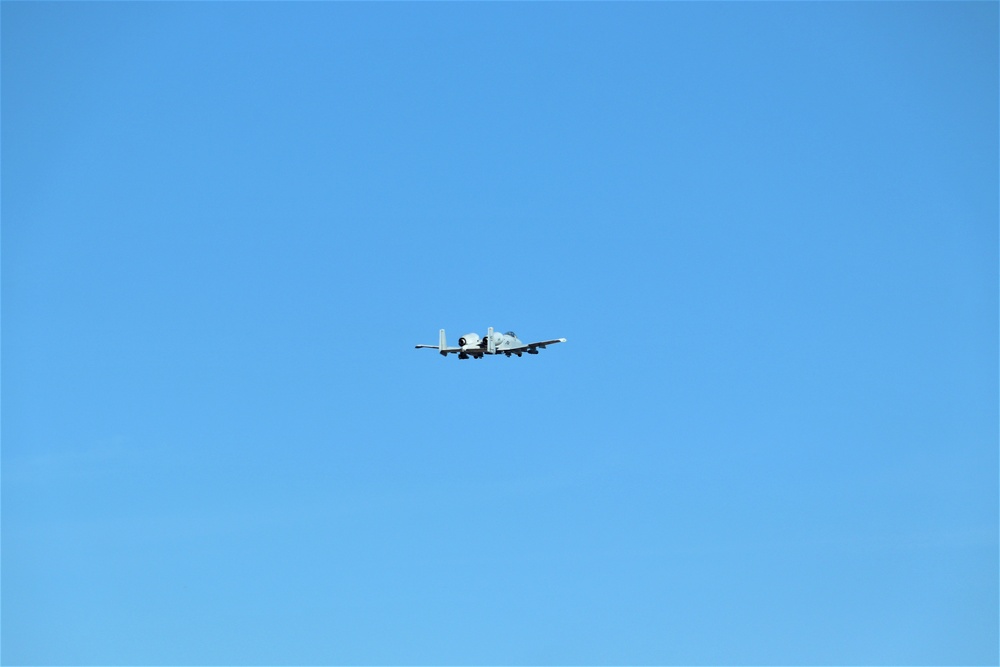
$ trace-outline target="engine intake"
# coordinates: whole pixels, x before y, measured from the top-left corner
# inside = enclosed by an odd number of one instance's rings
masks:
[[[459,345],[463,347],[478,346],[481,342],[481,338],[475,333],[469,333],[459,339]]]

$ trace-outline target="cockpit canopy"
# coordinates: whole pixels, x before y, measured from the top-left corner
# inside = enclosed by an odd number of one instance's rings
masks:
[[[503,334],[512,338],[517,338],[516,334],[512,331],[508,331]]]

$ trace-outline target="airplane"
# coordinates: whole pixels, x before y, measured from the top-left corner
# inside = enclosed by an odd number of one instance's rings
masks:
[[[511,354],[521,357],[523,353],[538,354],[538,350],[552,344],[566,342],[565,338],[555,339],[529,343],[524,343],[518,339],[514,332],[496,333],[491,326],[485,338],[480,338],[478,334],[474,333],[467,334],[459,339],[459,347],[449,347],[446,343],[446,337],[444,328],[439,331],[439,344],[435,346],[418,344],[415,348],[437,349],[442,356],[454,353],[461,359],[475,358],[480,360],[485,355],[496,355],[503,354],[510,358]]]

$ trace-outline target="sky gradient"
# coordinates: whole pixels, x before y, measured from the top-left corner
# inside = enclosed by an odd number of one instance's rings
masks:
[[[2,3],[2,663],[7,664],[997,664],[998,638],[998,3]],[[412,347],[491,327],[531,340],[568,338],[536,356],[462,361]]]

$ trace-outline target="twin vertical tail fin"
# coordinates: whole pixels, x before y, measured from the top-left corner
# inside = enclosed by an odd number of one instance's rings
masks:
[[[495,343],[493,335],[494,331],[492,327],[489,326],[487,336],[487,354],[495,354]]]
[[[447,353],[445,350],[447,346],[446,343],[446,338],[445,329],[441,328],[439,332],[439,353],[447,357]]]

